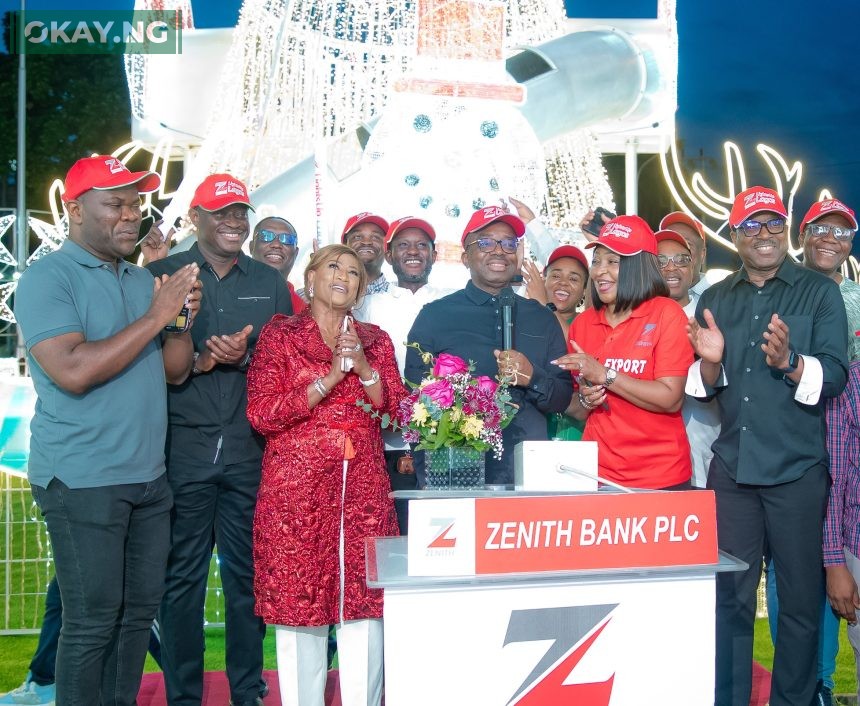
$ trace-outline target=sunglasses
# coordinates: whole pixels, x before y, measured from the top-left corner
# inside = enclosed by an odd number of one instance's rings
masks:
[[[500,246],[503,252],[510,254],[517,252],[518,239],[514,238],[497,239],[486,237],[481,237],[466,245],[467,248],[473,245],[477,246],[480,252],[487,253],[495,252],[497,246]]]
[[[297,233],[276,233],[270,230],[262,229],[257,234],[257,239],[261,242],[266,243],[270,243],[277,239],[282,244],[286,246],[297,246]]]
[[[680,253],[673,256],[659,255],[657,257],[660,269],[665,269],[671,261],[676,267],[683,267],[688,266],[692,263],[692,259],[691,255]]]
[[[786,220],[783,218],[775,218],[763,223],[755,220],[748,220],[739,225],[735,230],[742,230],[746,237],[753,237],[758,235],[764,226],[770,234],[780,234],[785,230]]]
[[[852,239],[856,231],[850,228],[827,224],[809,224],[807,227],[808,234],[813,237],[823,237],[831,233],[835,239],[841,241],[848,241]]]

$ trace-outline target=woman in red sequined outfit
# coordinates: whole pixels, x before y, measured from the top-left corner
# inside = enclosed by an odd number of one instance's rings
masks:
[[[248,419],[267,438],[254,524],[256,612],[276,628],[279,681],[283,705],[322,704],[326,678],[328,625],[336,624],[343,704],[379,704],[382,685],[382,591],[369,589],[365,581],[365,538],[397,535],[397,524],[385,464],[379,423],[355,403],[358,398],[368,400],[376,409],[393,415],[405,393],[389,336],[375,325],[353,321],[348,314],[366,285],[366,271],[353,250],[340,244],[324,247],[314,255],[305,272],[305,289],[310,299],[309,308],[294,317],[275,316],[261,332],[248,375]]]

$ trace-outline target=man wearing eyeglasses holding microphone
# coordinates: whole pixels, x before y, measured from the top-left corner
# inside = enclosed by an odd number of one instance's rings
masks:
[[[822,525],[829,484],[823,400],[840,394],[847,380],[847,320],[837,285],[821,274],[800,266],[788,258],[787,211],[777,192],[757,185],[737,194],[729,218],[730,233],[742,262],[742,268],[703,293],[687,331],[699,359],[691,367],[686,392],[697,397],[716,396],[722,423],[706,485],[716,493],[719,547],[749,564],[748,570],[717,575],[715,705],[749,703],[751,687],[753,630],[757,587],[766,543],[773,558],[781,603],[770,699],[771,706],[811,704],[816,687],[816,661],[822,589]]]
[[[262,219],[255,226],[249,248],[250,253],[254,260],[265,263],[279,271],[283,277],[290,292],[294,314],[298,313],[308,305],[298,294],[288,278],[299,252],[297,232],[290,222],[285,219],[277,216],[271,216]]]
[[[503,375],[510,379],[512,400],[520,409],[503,433],[504,452],[500,461],[489,451],[486,457],[486,483],[490,485],[510,485],[514,478],[514,447],[522,440],[547,440],[546,413],[565,411],[570,402],[573,390],[570,373],[549,363],[567,352],[564,337],[555,316],[539,302],[514,295],[509,285],[517,270],[517,246],[526,229],[523,220],[499,207],[492,206],[477,210],[469,220],[461,240],[464,250],[461,260],[470,272],[470,280],[464,289],[425,305],[417,317],[408,337],[410,343],[418,343],[424,351],[434,354],[449,353],[476,362],[475,374],[493,377]],[[405,378],[419,384],[427,368],[416,349],[408,348],[406,357]],[[510,317],[509,338],[505,335],[506,307]]]

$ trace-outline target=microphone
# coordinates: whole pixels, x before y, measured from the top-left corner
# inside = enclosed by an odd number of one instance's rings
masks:
[[[513,330],[512,313],[514,302],[514,294],[512,288],[509,286],[501,290],[499,299],[502,310],[503,349],[508,350],[513,350]]]

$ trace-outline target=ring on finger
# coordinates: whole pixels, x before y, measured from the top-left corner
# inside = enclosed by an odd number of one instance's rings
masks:
[[[361,350],[361,346],[362,347],[360,342],[357,342],[355,346],[351,349],[353,352],[358,352]]]

